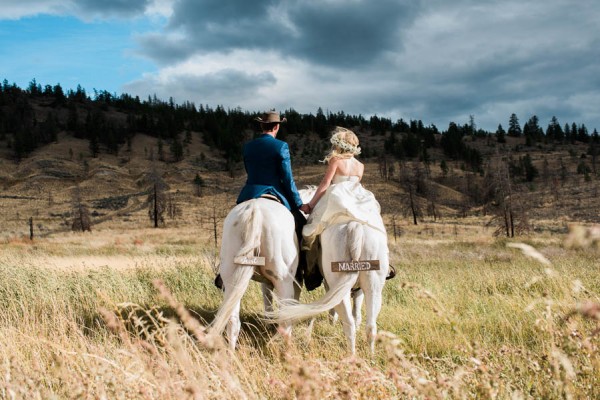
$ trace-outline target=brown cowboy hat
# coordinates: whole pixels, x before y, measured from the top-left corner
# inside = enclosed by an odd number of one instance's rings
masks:
[[[261,123],[271,124],[272,123],[284,123],[288,120],[285,117],[281,118],[279,113],[274,109],[271,110],[266,112],[260,117],[255,118],[255,120]]]

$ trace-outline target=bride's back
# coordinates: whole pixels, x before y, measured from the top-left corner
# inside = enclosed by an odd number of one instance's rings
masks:
[[[335,173],[336,176],[344,176],[348,177],[356,176],[361,180],[364,170],[364,165],[353,157],[352,158],[342,159],[336,159],[337,165],[337,169]]]

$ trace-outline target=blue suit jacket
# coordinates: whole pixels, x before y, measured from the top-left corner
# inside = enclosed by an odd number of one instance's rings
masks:
[[[286,142],[274,138],[270,135],[264,133],[263,135],[245,144],[243,149],[244,163],[247,174],[247,180],[238,197],[237,203],[259,197],[264,194],[271,194],[277,196],[288,209],[298,208],[303,204],[296,187],[292,174],[289,148]]]

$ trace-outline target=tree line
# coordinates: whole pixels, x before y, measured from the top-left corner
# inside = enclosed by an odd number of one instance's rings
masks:
[[[134,134],[141,133],[157,138],[160,148],[166,144],[171,152],[171,161],[182,160],[184,144],[190,140],[190,132],[201,132],[205,143],[220,152],[228,164],[240,161],[242,145],[249,133],[257,129],[254,119],[260,113],[245,111],[239,108],[226,109],[222,106],[197,105],[188,101],[177,105],[172,97],[165,101],[151,95],[146,99],[124,93],[119,95],[102,90],[94,90],[92,96],[80,86],[65,91],[60,84],[42,86],[34,78],[24,90],[4,79],[0,87],[0,139],[10,147],[16,160],[20,160],[38,147],[56,141],[60,132],[66,132],[78,138],[87,139],[91,156],[96,157],[101,151],[116,155],[123,146],[130,147]],[[537,116],[532,116],[521,128],[517,114],[510,115],[507,131],[500,123],[495,133],[478,129],[473,116],[463,126],[451,121],[447,129],[440,131],[433,123],[427,126],[420,120],[395,120],[375,115],[369,117],[326,111],[319,107],[315,114],[302,114],[291,108],[283,111],[288,121],[279,134],[283,140],[288,134],[302,137],[312,132],[322,139],[327,137],[332,126],[342,126],[357,130],[361,133],[385,137],[384,152],[401,160],[417,158],[428,163],[430,148],[440,147],[448,158],[463,161],[472,171],[481,171],[483,160],[481,153],[467,142],[466,137],[472,141],[484,138],[504,144],[508,137],[524,137],[527,147],[539,143],[588,143],[595,158],[600,140],[596,129],[590,134],[586,126],[575,122],[562,126],[554,116],[544,131]],[[382,155],[365,148],[364,156]]]

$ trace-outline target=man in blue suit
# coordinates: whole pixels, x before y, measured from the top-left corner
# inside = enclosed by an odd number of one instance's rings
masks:
[[[244,163],[247,174],[247,180],[238,197],[237,203],[267,195],[274,196],[294,214],[304,218],[297,210],[309,213],[309,208],[308,204],[303,204],[295,184],[292,173],[289,148],[286,142],[276,139],[281,123],[287,122],[285,118],[281,119],[279,113],[273,110],[255,119],[260,123],[262,132],[261,136],[245,144],[243,150]]]
[[[238,204],[245,201],[261,197],[278,201],[291,211],[295,221],[295,229],[300,245],[302,238],[302,228],[306,223],[306,219],[300,211],[307,214],[311,211],[309,204],[303,204],[293,178],[289,148],[286,142],[276,139],[281,123],[287,122],[285,118],[281,119],[278,112],[272,110],[255,119],[261,124],[262,135],[245,144],[243,150],[244,163],[247,174],[247,180],[237,199]],[[308,272],[305,254],[301,251],[296,278],[301,285],[303,280],[310,291],[321,285],[322,277],[317,266],[312,266]],[[215,283],[219,287],[220,276],[217,276]]]

